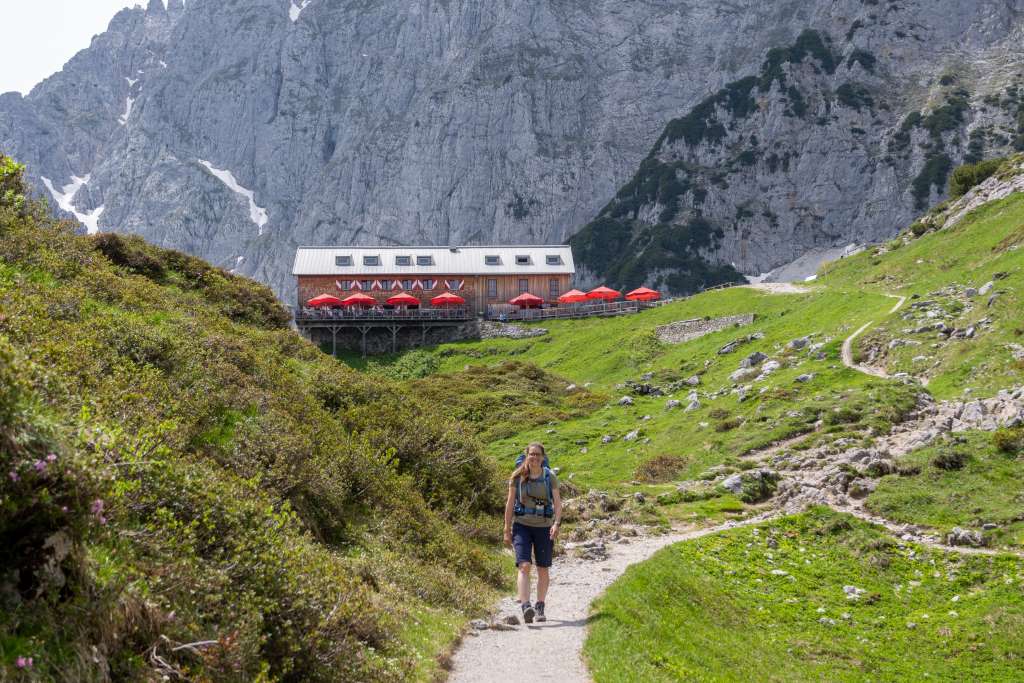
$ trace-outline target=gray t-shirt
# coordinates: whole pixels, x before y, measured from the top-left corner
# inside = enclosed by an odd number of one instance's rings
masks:
[[[530,513],[535,507],[538,514],[514,515],[514,521],[526,526],[537,527],[553,527],[554,517],[543,517],[543,511],[548,499],[548,491],[543,474],[539,477],[522,483],[520,500]],[[557,477],[554,472],[550,472],[552,495],[558,486]],[[519,484],[519,477],[509,479],[509,487],[515,489]]]

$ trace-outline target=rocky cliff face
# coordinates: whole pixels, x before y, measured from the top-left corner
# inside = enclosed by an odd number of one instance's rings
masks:
[[[586,271],[622,284],[654,283],[680,291],[744,273],[756,273],[786,262],[807,248],[887,237],[909,220],[917,203],[941,195],[944,156],[953,164],[969,153],[968,142],[984,155],[1012,145],[1016,100],[1004,106],[1014,79],[1024,0],[921,1],[797,0],[711,2],[523,0],[487,4],[473,0],[190,0],[151,1],[148,7],[119,12],[105,33],[27,96],[0,95],[0,148],[27,164],[36,187],[91,229],[133,232],[267,282],[290,301],[293,247],[313,243],[393,244],[563,241],[589,223],[577,243]],[[928,117],[944,103],[959,102],[951,125],[928,126]]]

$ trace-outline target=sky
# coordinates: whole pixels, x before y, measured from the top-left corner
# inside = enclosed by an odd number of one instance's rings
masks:
[[[40,81],[61,69],[72,56],[89,45],[93,36],[103,32],[111,19],[120,9],[138,4],[145,6],[145,0],[0,0],[0,26],[4,27],[4,59],[0,59],[0,93],[14,90],[25,94]]]

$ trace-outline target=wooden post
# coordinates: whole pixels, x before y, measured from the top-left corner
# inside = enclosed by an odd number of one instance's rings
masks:
[[[397,336],[398,332],[402,327],[398,325],[391,325],[390,330],[392,334],[392,352],[395,353],[397,352]]]
[[[336,352],[336,337],[338,329],[337,327],[331,326],[332,338],[332,355],[335,359],[337,357]]]

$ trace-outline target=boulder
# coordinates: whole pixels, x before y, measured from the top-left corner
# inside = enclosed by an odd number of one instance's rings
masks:
[[[754,352],[742,360],[740,364],[740,368],[752,368],[767,360],[768,356],[761,352]]]
[[[719,349],[717,353],[720,355],[725,355],[731,353],[737,349],[740,345],[740,341],[736,340],[728,343]]]
[[[689,403],[685,409],[685,412],[691,412],[697,410],[701,407],[701,403],[696,398]]]
[[[735,474],[728,477],[721,482],[721,486],[727,490],[735,494],[741,493],[743,486],[741,474]]]
[[[685,384],[691,386],[698,386],[700,383],[700,377],[696,375],[690,377],[685,380]]]
[[[971,298],[976,296],[980,293],[977,288],[969,287],[964,291],[965,296]]]
[[[988,295],[991,290],[993,289],[994,285],[994,281],[989,281],[978,289],[978,294],[983,296]]]
[[[795,382],[804,383],[810,382],[814,378],[814,374],[801,374],[795,378]]]
[[[751,368],[741,368],[730,374],[729,379],[734,383],[742,382],[756,375],[758,370]]]
[[[623,406],[631,406],[635,403],[632,397],[627,395],[622,397],[618,401],[618,405]]]
[[[673,409],[678,407],[682,405],[681,401],[673,399],[667,401],[665,405],[666,409]]]
[[[639,439],[639,430],[634,430],[627,433],[623,438],[624,441],[633,441]]]
[[[601,441],[603,444],[607,444],[612,442],[614,441],[614,437],[610,435],[606,435],[602,436]]]
[[[788,349],[795,350],[799,350],[805,348],[808,344],[810,340],[806,337],[796,339],[792,340],[786,345]]]

